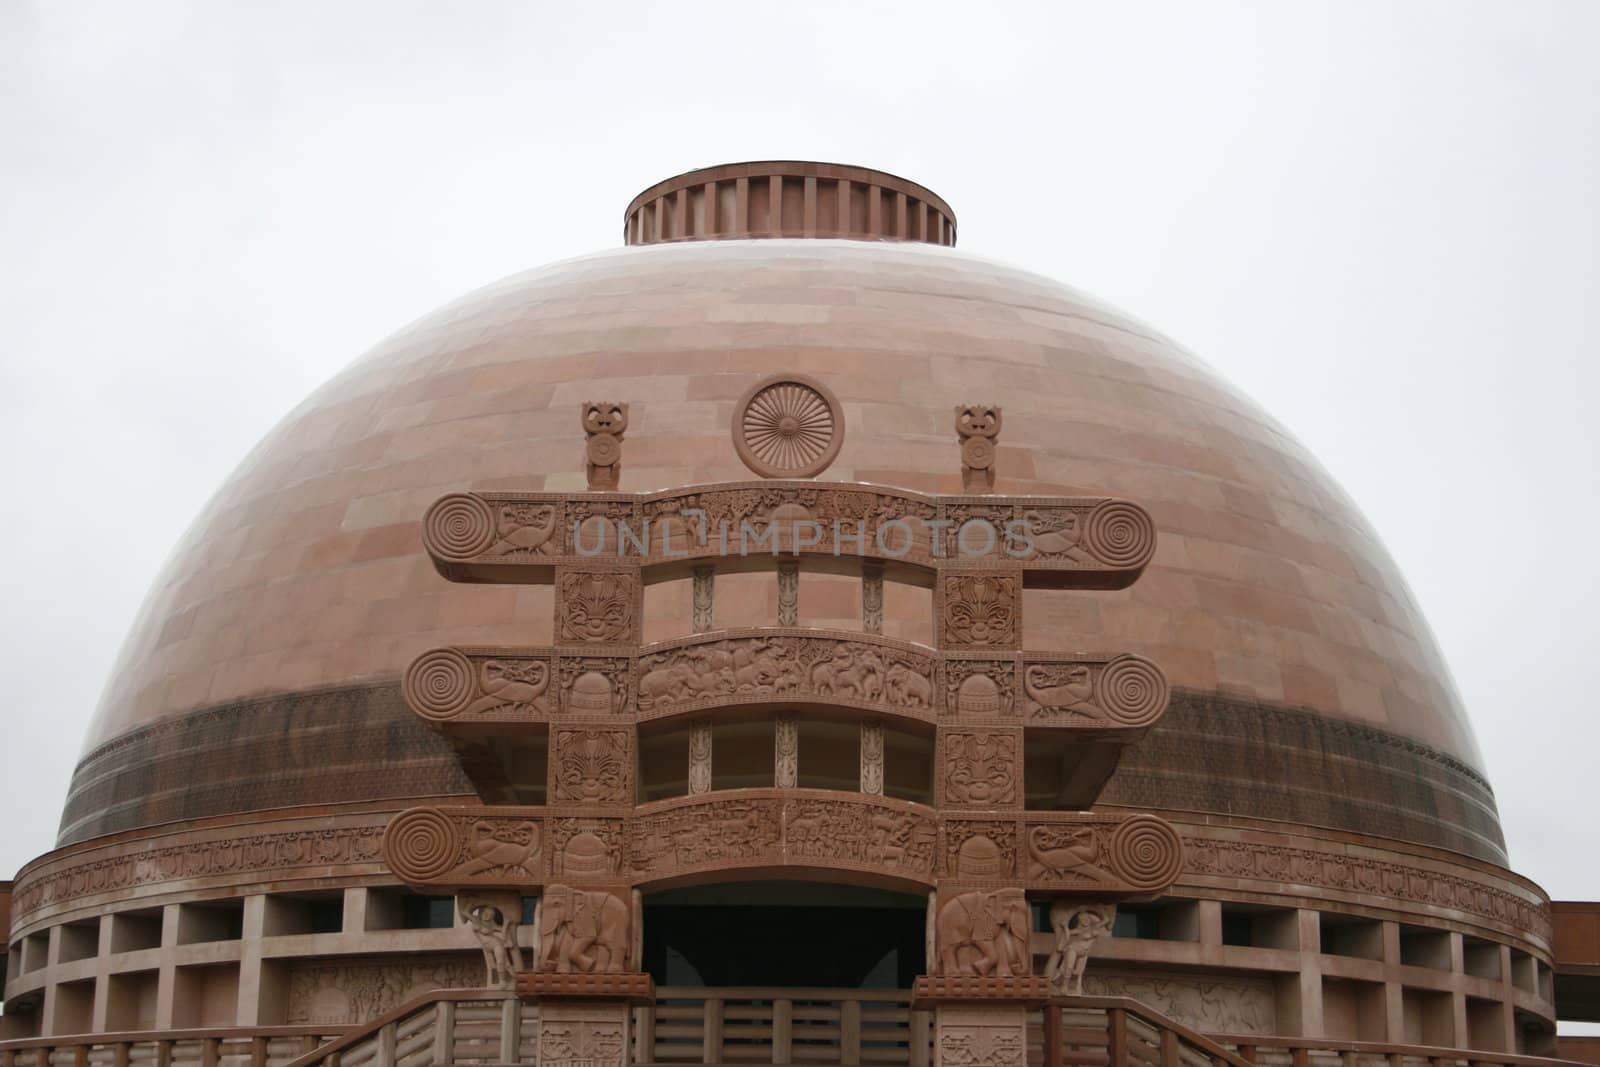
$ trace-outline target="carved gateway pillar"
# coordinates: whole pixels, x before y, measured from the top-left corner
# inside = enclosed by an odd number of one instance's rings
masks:
[[[930,896],[928,967],[914,995],[936,1011],[938,1057],[952,1067],[1022,1062],[1024,1008],[1077,988],[1095,940],[1109,927],[1115,902],[1158,896],[1178,875],[1182,844],[1168,823],[1149,815],[1094,811],[1093,804],[1121,754],[1162,716],[1168,686],[1157,665],[1135,655],[1028,651],[1022,644],[1024,589],[1123,589],[1137,579],[1154,553],[1154,524],[1139,506],[1118,499],[995,495],[992,491],[997,412],[978,404],[961,425],[968,496],[931,495],[892,487],[816,481],[843,441],[843,409],[817,382],[781,375],[753,387],[734,413],[735,447],[760,479],[630,494],[616,489],[625,405],[585,412],[591,492],[455,492],[434,503],[423,519],[423,542],[437,571],[449,581],[554,584],[555,620],[551,647],[443,648],[422,653],[405,672],[404,695],[415,714],[450,742],[481,797],[477,805],[417,807],[394,816],[384,834],[384,857],[399,880],[429,892],[452,891],[484,951],[485,977],[541,1001],[540,1059],[546,1064],[624,1067],[629,1003],[650,994],[640,967],[640,889],[699,880],[835,873],[840,880],[923,888]],[[712,723],[768,714],[775,720],[772,788],[714,789]],[[861,773],[853,791],[799,787],[798,719],[814,716],[859,724]],[[862,632],[799,626],[798,575],[807,568],[862,575]],[[715,630],[712,599],[717,572],[772,571],[779,586],[778,626]],[[689,733],[689,762],[683,794],[640,803],[636,782],[640,727]],[[642,644],[642,591],[646,581],[693,578],[692,633]],[[934,648],[882,635],[885,580],[933,588]],[[932,804],[904,799],[893,738],[906,732],[933,736]],[[538,895],[530,955],[516,940],[521,896]],[[1031,904],[1049,905],[1053,933],[1031,931]],[[1049,748],[1036,782],[1026,776],[1029,745]],[[541,752],[548,767],[543,783],[528,780]]]

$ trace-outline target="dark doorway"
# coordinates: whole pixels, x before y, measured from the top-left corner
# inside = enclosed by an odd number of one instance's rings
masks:
[[[796,882],[722,883],[653,894],[644,899],[644,966],[658,985],[683,987],[712,986],[814,987],[856,989],[908,989],[914,977],[925,972],[924,947],[925,901],[922,897],[842,885]]]

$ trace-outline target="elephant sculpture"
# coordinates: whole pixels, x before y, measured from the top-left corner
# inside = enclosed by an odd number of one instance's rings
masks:
[[[628,902],[613,892],[602,890],[586,890],[560,885],[551,885],[546,888],[538,906],[539,970],[558,973],[615,973],[625,971],[629,964],[632,917]]]
[[[935,922],[935,940],[938,950],[941,974],[989,977],[1019,977],[1031,974],[1030,931],[1030,913],[1023,890],[1019,888],[1004,888],[991,891],[971,891],[955,896],[939,906]]]

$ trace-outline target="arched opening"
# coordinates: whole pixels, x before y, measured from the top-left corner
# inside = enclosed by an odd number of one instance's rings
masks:
[[[669,889],[647,894],[644,899],[643,965],[660,987],[790,987],[844,989],[908,989],[914,977],[925,972],[925,896],[836,883],[776,881],[730,882]]]

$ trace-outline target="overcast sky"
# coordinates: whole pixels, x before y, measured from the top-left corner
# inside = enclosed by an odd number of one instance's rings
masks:
[[[1600,898],[1595,805],[1597,636],[1596,478],[1600,258],[1600,3],[955,4],[329,4],[0,3],[0,418],[7,492],[0,724],[0,879],[48,847],[85,725],[134,609],[179,533],[256,440],[300,398],[381,337],[454,296],[516,270],[619,243],[622,208],[645,185],[692,167],[742,159],[807,158],[874,165],[929,185],[958,212],[961,246],[1080,286],[1142,317],[1211,362],[1300,436],[1367,511],[1430,617],[1478,729],[1515,866],[1560,898]]]

